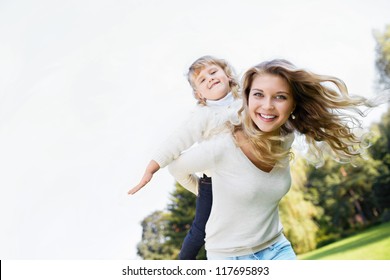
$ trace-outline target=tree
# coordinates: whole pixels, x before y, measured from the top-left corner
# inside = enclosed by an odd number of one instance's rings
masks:
[[[181,186],[180,184],[176,183],[175,188],[171,196],[170,202],[168,206],[168,210],[170,214],[168,220],[167,243],[172,249],[174,253],[174,257],[177,259],[182,244],[187,233],[190,228],[195,215],[196,203],[196,196]],[[204,248],[202,248],[198,255],[197,259],[206,259],[206,254]]]
[[[168,221],[169,213],[165,213],[161,211],[155,211],[144,219],[141,223],[143,229],[142,232],[142,240],[138,243],[137,250],[138,255],[142,258],[146,260],[166,260],[173,259],[174,254],[172,249],[167,244],[166,232],[168,228]]]
[[[336,240],[343,236],[350,234],[357,230],[370,225],[378,219],[378,208],[374,198],[372,188],[375,181],[379,174],[377,170],[381,163],[371,158],[361,159],[356,162],[356,166],[348,165],[342,165],[331,159],[327,158],[323,167],[316,169],[312,166],[308,172],[307,191],[308,198],[316,205],[323,209],[323,214],[316,220],[321,228],[317,237],[320,245]]]
[[[143,229],[141,242],[138,245],[138,255],[144,259],[161,260],[173,260],[177,259],[184,239],[190,227],[195,215],[196,196],[181,186],[180,184],[176,183],[174,190],[171,195],[169,204],[166,212],[156,211],[151,214],[144,219],[141,224]],[[204,248],[202,248],[198,255],[197,259],[206,259],[206,254]]]
[[[385,221],[390,221],[390,152],[390,108],[387,113],[383,115],[380,123],[373,126],[376,129],[378,136],[372,148],[372,156],[383,163],[378,169],[380,175],[376,180],[373,187],[374,195],[380,209],[383,213],[382,220]]]
[[[376,128],[380,135],[372,148],[372,154],[374,158],[380,160],[383,164],[380,171],[380,175],[374,184],[374,191],[377,202],[383,211],[383,221],[387,221],[390,220],[390,148],[390,108],[387,113],[382,118],[382,122],[377,125]],[[374,33],[377,45],[376,48],[376,68],[379,74],[379,84],[381,88],[390,89],[390,25],[387,25],[383,33],[379,32]]]
[[[379,85],[383,88],[390,88],[390,25],[387,25],[383,33],[376,31],[374,34],[377,43],[376,48],[376,66],[379,76]]]
[[[284,229],[284,233],[291,242],[296,253],[301,254],[315,249],[317,244],[316,239],[316,234],[318,230],[318,226],[313,219],[318,216],[320,209],[315,207],[311,201],[304,198],[304,187],[306,183],[307,177],[306,178],[307,165],[302,157],[297,157],[294,161],[291,168],[292,180],[292,187],[288,194],[281,200],[279,208],[282,222]]]

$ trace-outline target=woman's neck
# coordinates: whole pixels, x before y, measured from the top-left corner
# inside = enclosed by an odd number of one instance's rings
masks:
[[[234,137],[238,146],[247,158],[258,168],[264,172],[269,172],[273,169],[274,165],[275,164],[271,165],[267,164],[258,158],[254,152],[253,152],[256,147],[254,147],[252,143],[249,140],[248,136],[240,129],[239,129],[234,132]]]

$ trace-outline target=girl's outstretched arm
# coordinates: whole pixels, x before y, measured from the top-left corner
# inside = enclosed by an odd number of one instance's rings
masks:
[[[156,161],[152,160],[151,160],[146,168],[145,172],[140,182],[133,188],[128,191],[128,194],[134,194],[146,185],[152,178],[155,172],[157,172],[160,168],[159,164]]]

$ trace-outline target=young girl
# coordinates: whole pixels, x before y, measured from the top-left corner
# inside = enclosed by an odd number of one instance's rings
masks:
[[[337,161],[349,162],[360,156],[365,148],[365,139],[355,134],[351,125],[358,127],[360,123],[350,112],[354,112],[363,115],[358,106],[374,106],[362,97],[350,97],[344,84],[340,79],[330,76],[318,75],[297,67],[285,60],[272,60],[260,64],[248,70],[243,76],[243,106],[241,114],[242,123],[230,126],[232,130],[218,135],[185,152],[168,167],[178,182],[189,189],[196,190],[199,182],[194,172],[208,169],[213,179],[213,206],[206,227],[206,247],[208,259],[259,259],[263,260],[278,259],[297,259],[289,241],[284,237],[278,211],[278,204],[290,188],[291,178],[289,166],[290,148],[294,138],[294,132],[304,135],[313,155],[320,159],[325,145]],[[330,83],[333,87],[327,87],[325,83]]]
[[[166,166],[179,156],[182,152],[190,147],[194,144],[210,137],[210,136],[220,132],[227,121],[234,123],[238,123],[238,111],[242,104],[238,91],[239,87],[232,68],[225,60],[209,56],[205,56],[196,60],[190,67],[187,76],[189,82],[193,90],[194,95],[198,102],[197,106],[194,112],[186,122],[180,127],[167,139],[156,153],[146,168],[145,172],[139,184],[129,191],[128,194],[133,194],[146,185],[152,178],[154,173]],[[205,234],[205,226],[211,209],[212,201],[211,178],[205,176],[199,180],[197,188],[192,190],[197,196],[195,217],[189,232],[185,238],[179,255],[179,259],[195,259],[204,242]]]

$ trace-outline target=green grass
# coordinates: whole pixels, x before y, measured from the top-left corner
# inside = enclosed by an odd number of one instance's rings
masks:
[[[298,256],[298,259],[303,260],[390,260],[390,222],[388,222],[368,229],[360,233],[341,240],[304,254]]]

